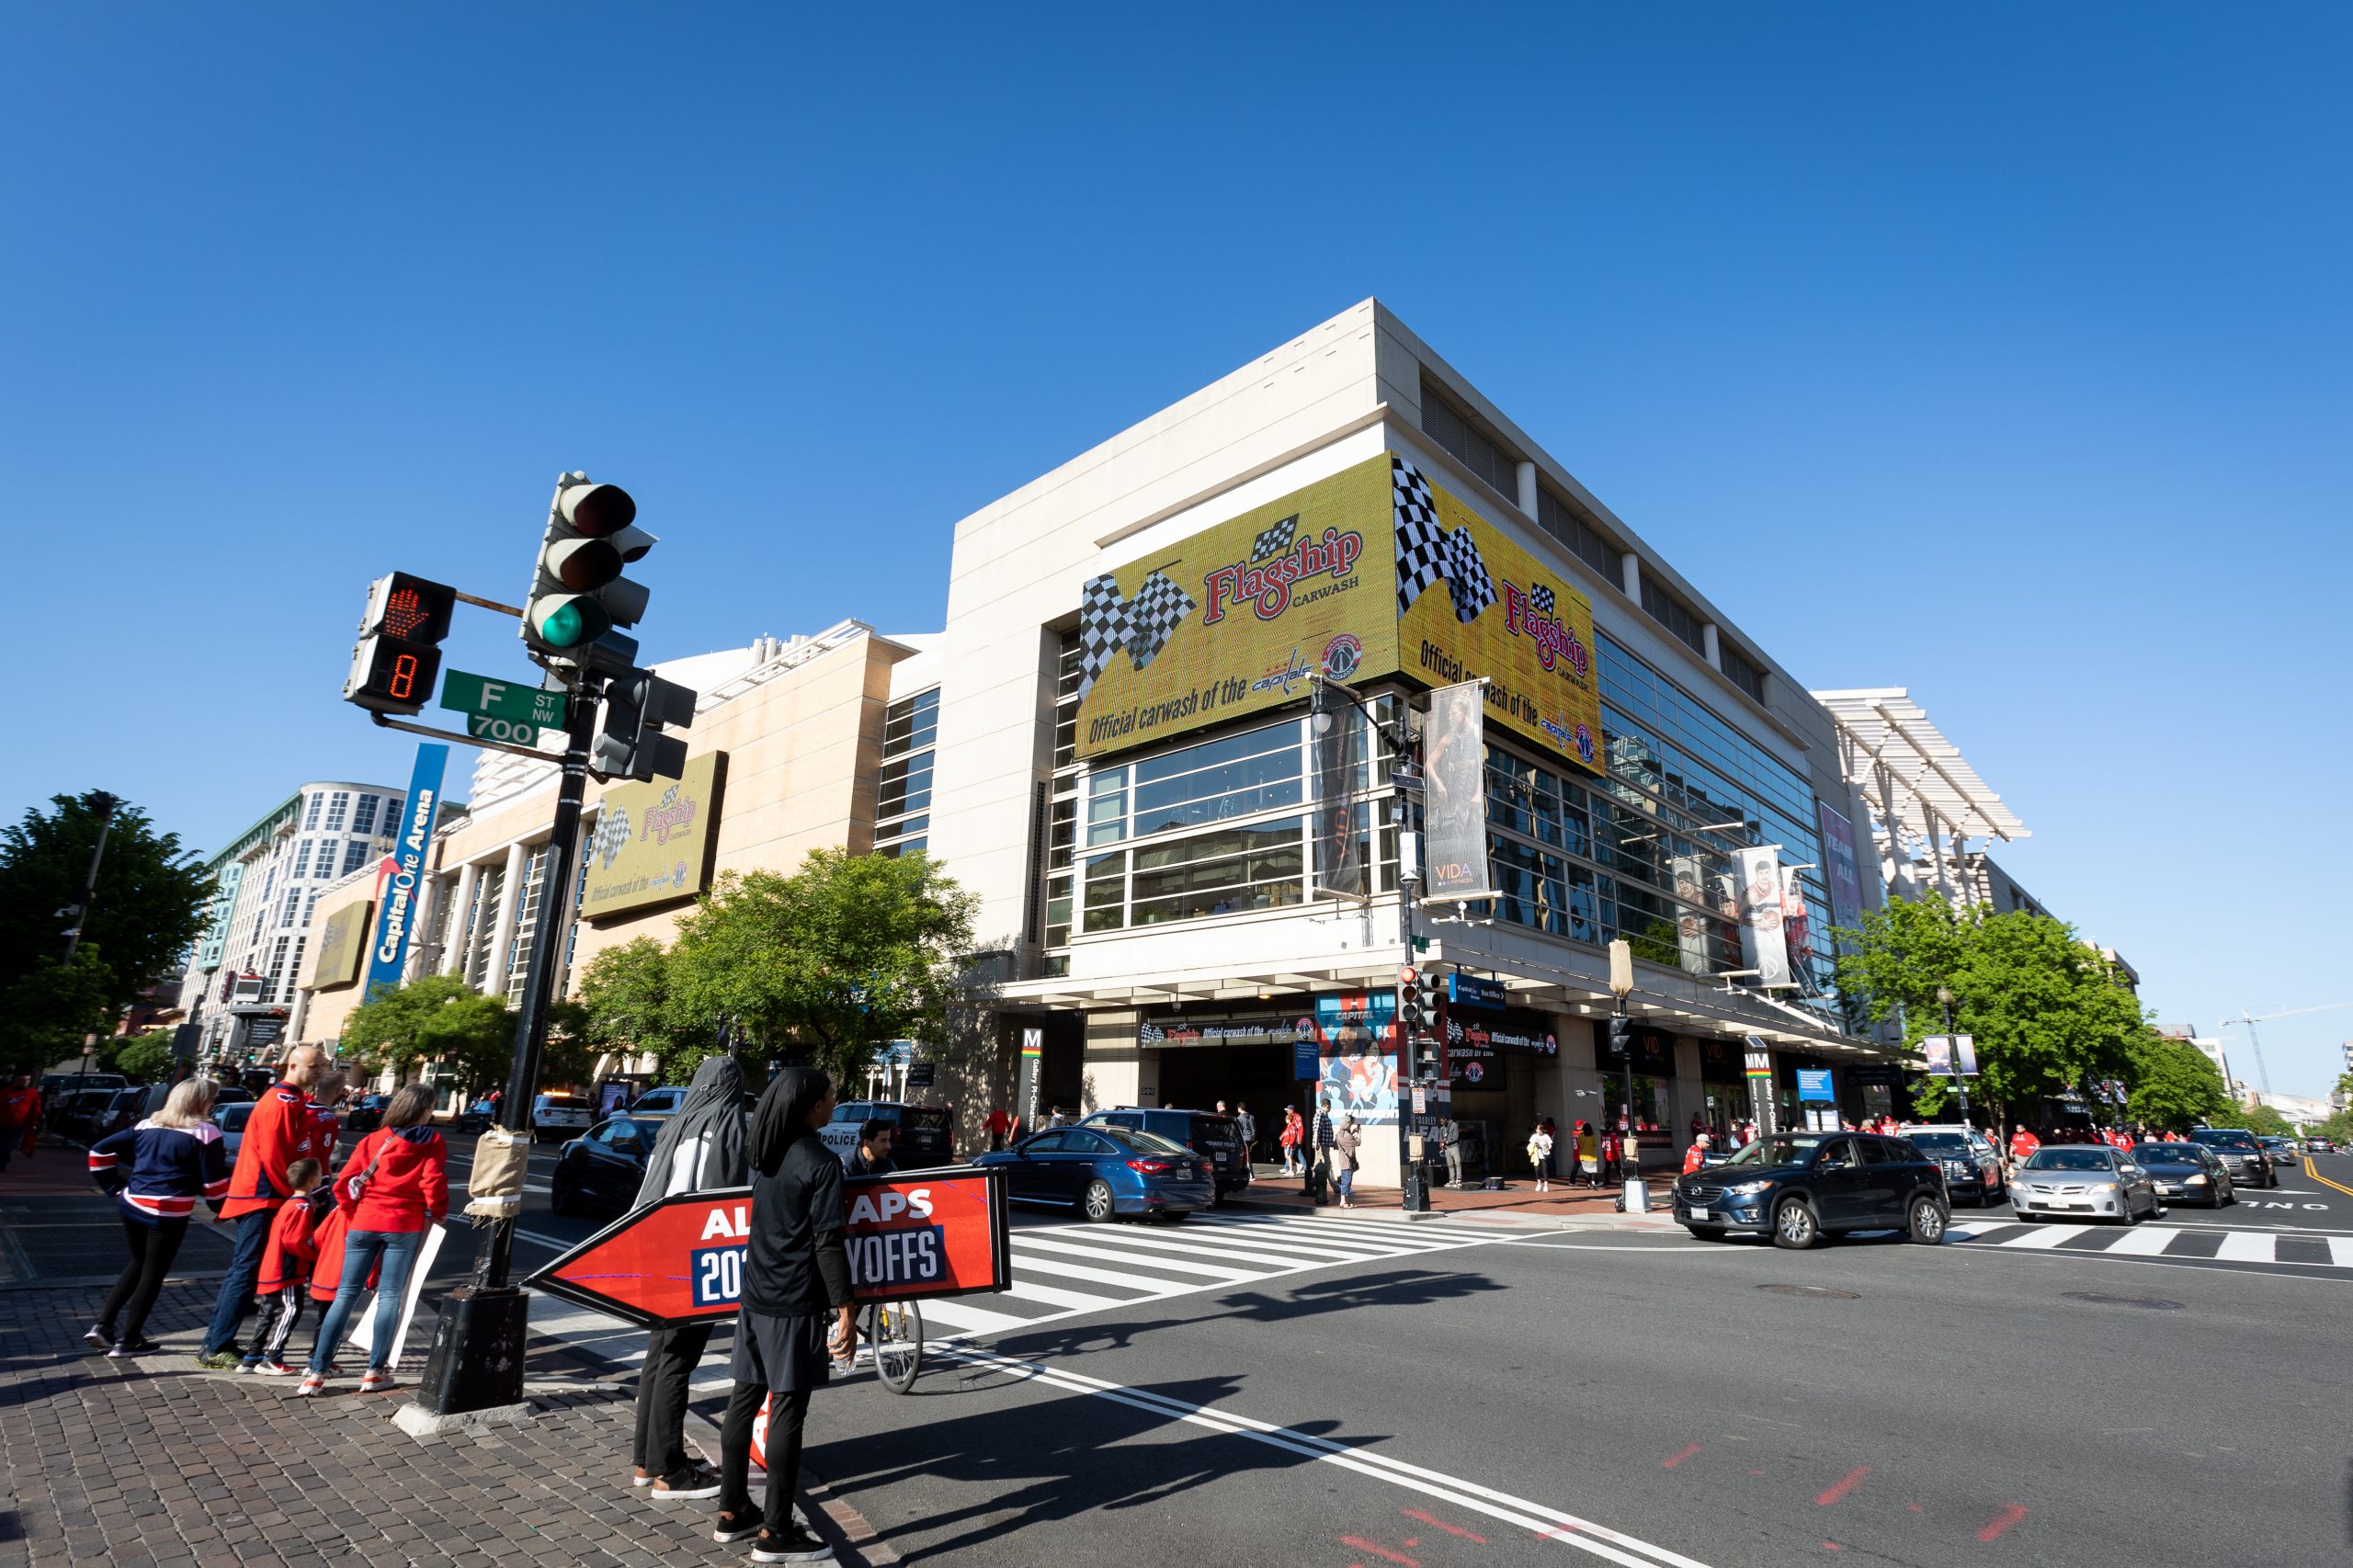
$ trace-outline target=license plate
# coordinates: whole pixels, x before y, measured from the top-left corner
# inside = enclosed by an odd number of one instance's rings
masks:
[[[2160,1185],[2157,1189],[2163,1195],[2178,1195],[2182,1190],[2178,1186]]]
[[[1709,1221],[1711,1217],[1710,1210],[1700,1207],[1694,1207],[1689,1210],[1690,1218],[1696,1221]]]

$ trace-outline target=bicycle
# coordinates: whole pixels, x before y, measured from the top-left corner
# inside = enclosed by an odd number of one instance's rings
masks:
[[[925,1332],[919,1303],[910,1299],[868,1302],[859,1314],[858,1330],[872,1347],[877,1379],[893,1393],[907,1393],[922,1369]]]

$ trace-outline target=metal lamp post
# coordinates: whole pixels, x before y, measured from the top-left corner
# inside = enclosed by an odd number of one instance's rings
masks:
[[[1639,1157],[1632,1108],[1633,1085],[1631,1035],[1626,1002],[1634,987],[1631,947],[1624,938],[1614,938],[1608,946],[1609,971],[1608,987],[1616,1001],[1611,1029],[1620,1051],[1624,1079],[1621,1116],[1625,1125],[1620,1140],[1621,1208],[1632,1210],[1632,1185],[1639,1176]]]
[[[1953,1077],[1959,1097],[1961,1121],[1964,1127],[1970,1126],[1971,1110],[1965,1077],[1961,1071],[1960,1054],[1956,1043],[1948,1046],[1952,1053]],[[1946,1034],[1949,1041],[1956,1041],[1954,1007],[1955,994],[1949,987],[1939,985],[1935,995],[1942,1008]]]

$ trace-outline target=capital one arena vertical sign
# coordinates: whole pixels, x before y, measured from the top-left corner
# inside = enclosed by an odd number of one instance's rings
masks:
[[[1400,453],[1381,454],[1086,582],[1081,603],[1078,749],[1085,757],[1108,756],[1304,699],[1312,675],[1355,682],[1402,673],[1431,687],[1483,677],[1487,718],[1597,773],[1600,728],[1590,603],[1548,567]]]

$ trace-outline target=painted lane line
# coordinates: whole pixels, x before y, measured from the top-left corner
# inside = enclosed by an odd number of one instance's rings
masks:
[[[2214,1256],[2218,1261],[2268,1262],[2276,1261],[2273,1237],[2245,1232],[2225,1233]]]
[[[2353,1187],[2347,1187],[2319,1174],[2310,1158],[2306,1157],[2304,1161],[2304,1168],[2307,1176],[2337,1192],[2353,1197]]]
[[[1991,1542],[2025,1518],[2029,1510],[2016,1504],[2005,1505],[2003,1512],[1975,1534],[1980,1542]]]
[[[1478,1544],[1489,1544],[1487,1538],[1463,1528],[1451,1524],[1418,1508],[1401,1508],[1402,1515],[1459,1538],[1467,1540]]]
[[[1818,1494],[1815,1501],[1818,1506],[1833,1506],[1850,1494],[1870,1471],[1870,1467],[1856,1467],[1836,1482]]]
[[[1340,1544],[1404,1568],[1422,1568],[1419,1560],[1354,1535],[1344,1535],[1337,1538]]]
[[[1450,1502],[1629,1568],[1708,1568],[1705,1563],[1572,1515],[1476,1483],[1381,1455],[1231,1413],[1055,1368],[961,1346],[943,1349],[948,1358],[1238,1436]]]
[[[2353,1268],[2353,1238],[2332,1236],[2325,1238],[2333,1264],[2338,1267]]]
[[[1688,1445],[1662,1461],[1662,1468],[1670,1469],[1677,1467],[1687,1460],[1702,1451],[1702,1446],[1695,1443]]]

